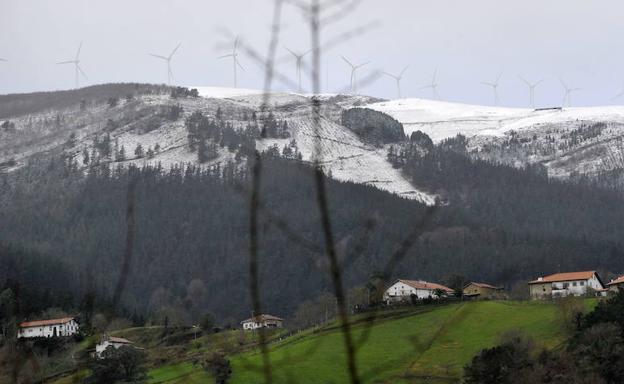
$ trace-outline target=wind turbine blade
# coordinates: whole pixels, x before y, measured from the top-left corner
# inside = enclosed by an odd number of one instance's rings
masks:
[[[179,43],[171,53],[168,57],[168,59],[171,59],[176,52],[179,48],[181,45],[181,43]]]
[[[561,77],[559,77],[559,80],[563,87],[567,92],[568,88],[568,87]]]
[[[495,84],[498,84],[499,81],[503,73],[504,72],[500,72],[497,78],[496,79]]]
[[[424,86],[423,86],[419,88],[420,90],[429,88],[433,88],[433,85],[426,85]]]
[[[8,60],[1,58],[0,57],[0,61],[5,62],[9,61]]]
[[[611,100],[615,100],[620,98],[620,97],[624,96],[624,91],[623,91],[619,93],[618,94],[611,98]]]
[[[218,59],[221,59],[229,57],[233,57],[236,55],[232,54],[228,54],[220,56],[219,55]]]
[[[166,60],[168,60],[168,58],[163,56],[150,53],[148,55],[161,59]]]
[[[402,77],[403,75],[409,67],[409,65],[408,65],[406,66],[405,66],[401,72],[400,72],[398,77]]]
[[[82,44],[82,42],[80,42],[75,58],[76,61],[78,61],[81,50]]]
[[[238,34],[235,38],[234,45],[234,51],[236,51],[238,47],[239,42],[239,38]]]
[[[391,77],[395,79],[398,79],[398,76],[396,76],[387,72],[383,72],[381,73],[387,76]]]
[[[521,76],[518,76],[520,80],[521,79],[527,86],[531,87],[531,84],[526,79]]]
[[[307,51],[302,54],[301,57],[303,57],[307,55],[313,51],[313,49],[311,49]]]
[[[432,84],[434,84],[436,80],[438,68],[436,67],[434,70],[434,71],[432,79]]]
[[[533,87],[536,87],[544,81],[545,80],[541,79],[534,84],[533,83]]]
[[[494,83],[487,82],[483,82],[482,80],[481,84],[484,85],[492,87],[496,86],[495,85]]]
[[[77,62],[74,60],[70,60],[68,61],[58,62],[55,64],[73,64]]]
[[[287,47],[285,47],[286,50],[296,58],[298,58],[301,56],[297,54],[293,51]]]
[[[236,63],[239,68],[244,71],[245,71],[244,67],[242,66],[238,60],[236,60]]]
[[[340,57],[349,65],[353,68],[355,68],[355,66],[348,60],[343,56],[341,55]]]
[[[355,68],[358,69],[371,63],[370,61],[363,63],[356,66]]]
[[[82,76],[86,79],[88,79],[87,75],[85,73],[77,63],[76,67]]]

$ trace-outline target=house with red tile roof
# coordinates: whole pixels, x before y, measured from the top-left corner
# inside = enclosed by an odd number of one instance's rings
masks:
[[[480,282],[471,282],[464,287],[463,291],[463,295],[469,298],[482,299],[502,299],[506,296],[503,288],[489,284]]]
[[[610,292],[616,292],[620,289],[624,289],[624,275],[622,275],[618,277],[614,279],[613,279],[608,283],[606,285]]]
[[[581,271],[579,272],[572,272],[558,273],[538,278],[528,283],[530,295],[531,299],[543,299],[570,296],[581,296],[591,294],[597,296],[605,296],[607,290],[596,271]]]
[[[441,298],[438,296],[449,296],[453,294],[453,289],[440,284],[418,280],[414,280],[398,279],[384,291],[383,297],[383,301],[389,304],[405,300],[410,300],[412,296],[418,299],[424,299],[429,298],[436,299]]]
[[[63,318],[30,321],[20,323],[17,335],[18,338],[55,337],[62,337],[71,336],[79,332],[79,326],[75,317],[65,317]]]

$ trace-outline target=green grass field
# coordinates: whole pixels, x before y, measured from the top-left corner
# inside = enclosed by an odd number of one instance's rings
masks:
[[[461,376],[463,367],[482,349],[497,344],[502,334],[518,330],[532,337],[539,344],[547,348],[555,347],[565,341],[566,337],[560,322],[556,306],[552,303],[500,301],[483,301],[455,304],[421,309],[412,314],[401,312],[378,321],[371,328],[367,338],[363,339],[366,331],[363,324],[355,324],[353,330],[354,338],[360,345],[357,355],[359,372],[364,382],[369,383],[385,382],[389,383],[402,382],[416,383],[429,376],[428,383],[455,383]],[[348,381],[342,335],[334,326],[319,332],[308,332],[299,337],[293,337],[272,345],[270,356],[273,366],[274,381],[280,383],[340,383]],[[151,383],[190,383],[204,381],[209,378],[201,370],[184,363],[163,367],[150,371]],[[256,350],[231,356],[233,371],[232,383],[262,383],[260,356]],[[594,301],[589,300],[586,305],[592,306]]]

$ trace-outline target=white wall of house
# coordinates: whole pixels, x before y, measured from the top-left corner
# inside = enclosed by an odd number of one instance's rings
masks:
[[[242,323],[243,329],[246,330],[252,330],[262,328],[278,328],[282,327],[282,321],[278,320],[267,320],[260,322],[250,321],[246,321]]]
[[[588,288],[595,290],[602,290],[603,286],[594,274],[590,279],[584,280],[577,280],[561,282],[552,282],[552,297],[578,296],[586,295]]]
[[[78,333],[79,327],[76,321],[73,319],[65,323],[52,324],[40,326],[21,327],[18,332],[18,338],[51,337],[57,337],[70,336]]]
[[[383,299],[385,302],[389,302],[398,301],[408,298],[413,294],[420,299],[425,299],[430,297],[435,298],[438,297],[434,294],[435,290],[433,289],[417,289],[400,281],[399,281],[392,285],[384,292]]]

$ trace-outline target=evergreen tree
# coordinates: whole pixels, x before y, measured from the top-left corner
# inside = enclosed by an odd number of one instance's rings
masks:
[[[144,151],[142,146],[139,142],[136,147],[134,153],[137,158],[142,158],[144,155]]]

